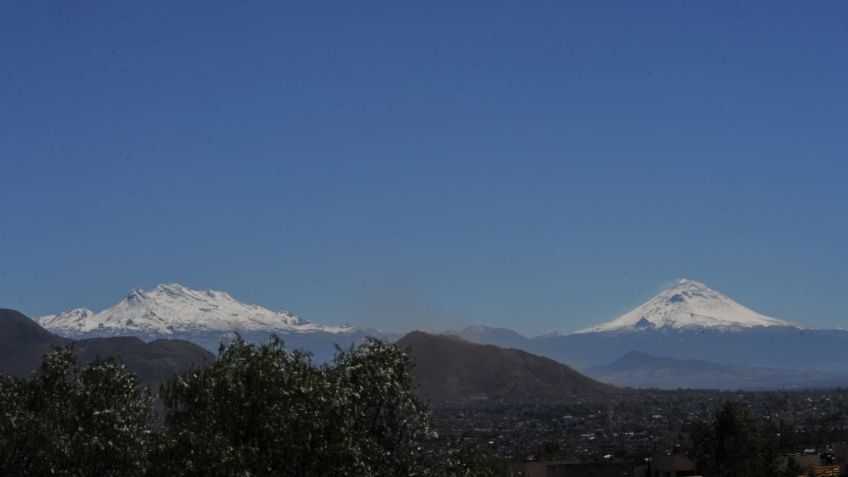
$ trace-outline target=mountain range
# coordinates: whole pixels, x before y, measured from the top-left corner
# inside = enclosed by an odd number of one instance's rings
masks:
[[[708,382],[723,388],[742,388],[767,384],[780,387],[814,385],[848,373],[848,360],[843,358],[843,350],[848,348],[848,331],[812,329],[758,313],[697,281],[681,279],[643,304],[613,320],[572,333],[553,333],[530,338],[508,329],[478,326],[447,332],[475,343],[518,349],[549,358],[579,370],[598,369],[607,365],[611,381],[633,386],[702,387]],[[162,284],[149,291],[135,289],[114,306],[96,313],[84,307],[38,318],[38,323],[58,335],[73,338],[106,337],[124,335],[135,336],[147,341],[162,338],[178,338],[196,343],[211,351],[216,350],[221,339],[236,331],[251,342],[264,341],[270,332],[280,335],[288,346],[311,351],[318,362],[330,359],[338,346],[347,347],[370,335],[392,340],[401,336],[352,325],[324,325],[309,322],[287,311],[273,311],[260,306],[242,303],[225,292],[193,290],[178,284]],[[732,372],[712,373],[712,378],[697,369],[670,375],[668,369],[683,369],[678,362],[675,366],[653,362],[660,368],[652,379],[644,368],[651,363],[641,359],[641,371],[633,375],[643,377],[644,382],[622,381],[613,371],[621,368],[621,360],[631,352],[641,353],[625,359],[646,355],[675,360],[687,360],[726,366],[744,366]],[[692,382],[692,376],[700,376],[705,382]],[[713,378],[718,375],[725,376],[720,384]],[[762,381],[751,377],[755,374],[763,375]],[[789,370],[781,375],[775,369]]]
[[[384,336],[379,331],[347,325],[330,326],[310,323],[285,310],[273,311],[263,307],[238,301],[226,292],[210,290],[199,291],[174,283],[158,285],[150,291],[135,288],[125,298],[111,307],[96,313],[86,308],[79,308],[37,318],[37,322],[46,329],[63,336],[75,338],[122,336],[134,336],[147,340],[162,338],[180,338],[196,343],[210,351],[217,351],[220,341],[235,331],[250,342],[265,341],[271,333],[279,334],[288,346],[311,351],[317,361],[325,361],[333,356],[336,345],[346,347],[361,340],[366,336]]]
[[[0,367],[0,373],[20,377],[28,376],[40,366],[43,355],[56,346],[71,346],[75,356],[83,363],[92,361],[97,358],[117,357],[130,370],[135,373],[141,384],[155,387],[161,382],[171,376],[196,367],[201,367],[215,359],[213,355],[199,346],[183,340],[169,339],[161,339],[145,342],[136,337],[124,337],[92,338],[77,340],[58,336],[41,327],[33,320],[14,310],[0,309]]]
[[[416,392],[421,398],[432,402],[463,401],[481,399],[516,400],[554,400],[617,395],[625,391],[596,381],[560,363],[519,350],[476,344],[455,336],[435,335],[414,331],[397,341],[397,345],[406,350],[413,362],[413,378]],[[149,386],[155,391],[160,383],[175,375],[214,361],[214,355],[194,344],[180,339],[157,339],[147,342],[133,336],[94,337],[77,340],[57,336],[24,315],[14,310],[0,309],[0,373],[25,378],[40,366],[43,355],[58,346],[70,346],[77,359],[84,363],[100,358],[115,357],[136,375],[142,385]]]

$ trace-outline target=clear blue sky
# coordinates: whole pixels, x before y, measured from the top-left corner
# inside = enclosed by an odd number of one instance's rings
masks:
[[[528,334],[575,329],[612,318],[654,294],[662,284],[681,276],[701,280],[759,311],[816,326],[848,326],[848,5],[844,2],[298,2],[55,2],[6,3],[0,23],[0,304],[35,316],[81,305],[99,310],[118,302],[130,289],[173,280],[195,288],[225,289],[245,301],[290,309],[308,320],[327,323],[348,321],[398,329],[479,323],[509,327]]]

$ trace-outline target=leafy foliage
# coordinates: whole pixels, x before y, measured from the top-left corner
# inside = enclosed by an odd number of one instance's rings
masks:
[[[209,475],[408,476],[448,474],[450,460],[431,453],[429,445],[436,436],[431,424],[428,409],[413,396],[408,357],[394,347],[377,340],[370,340],[358,348],[339,351],[332,362],[322,366],[312,365],[309,355],[285,349],[277,337],[261,346],[250,345],[238,338],[221,348],[219,360],[207,368],[166,383],[162,389],[170,440],[159,447],[165,458],[155,459],[168,467],[157,469],[157,473],[173,475]]]
[[[80,366],[67,348],[48,353],[39,369],[30,380],[3,379],[0,383],[0,469],[1,475],[72,475],[123,476],[144,475],[148,462],[149,425],[153,415],[150,394],[138,388],[135,376],[114,360],[99,360],[86,366]]]
[[[444,449],[438,447],[428,408],[414,397],[409,358],[394,346],[375,340],[337,353],[333,362],[315,366],[306,352],[287,350],[276,336],[263,345],[250,345],[238,337],[220,347],[219,359],[210,366],[173,378],[161,386],[160,395],[164,409],[164,422],[155,428],[151,396],[120,363],[101,359],[83,367],[77,363],[68,348],[49,352],[41,367],[29,381],[0,378],[0,475],[149,476],[431,476],[460,477],[493,475],[485,454],[459,445]]]
[[[777,457],[789,442],[784,442],[784,433],[770,422],[758,424],[745,409],[736,404],[727,402],[718,409],[712,423],[698,423],[690,436],[691,446],[690,453],[700,472],[707,477],[733,477],[743,475],[755,477],[771,477],[780,475],[776,467]],[[790,466],[785,475],[798,475],[796,467]]]
[[[440,457],[439,474],[445,477],[486,477],[506,474],[507,470],[503,462],[496,461],[489,453],[479,447],[469,445],[463,441],[469,434],[465,434],[452,441],[449,446]]]

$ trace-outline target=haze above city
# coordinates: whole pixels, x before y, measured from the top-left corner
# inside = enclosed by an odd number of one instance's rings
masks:
[[[0,20],[0,179],[0,303],[34,317],[75,307],[99,310],[112,306],[135,287],[150,289],[162,281],[226,291],[243,301],[291,311],[318,324],[349,322],[389,329],[449,328],[473,323],[507,327],[529,335],[582,329],[611,319],[637,306],[680,277],[698,280],[765,315],[815,327],[845,327],[848,256],[846,136],[848,37],[843,15],[822,15],[792,3],[622,5],[602,13],[590,2],[531,6],[487,3],[356,6],[246,4],[236,10],[220,3],[98,6],[23,4],[9,6]]]

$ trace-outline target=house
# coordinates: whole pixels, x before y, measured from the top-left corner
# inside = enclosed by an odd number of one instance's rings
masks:
[[[583,463],[571,461],[538,461],[536,462],[520,462],[510,464],[507,476],[512,477],[628,477],[632,474],[625,465],[617,463]]]
[[[696,472],[695,463],[682,453],[671,453],[667,454],[656,454],[650,459],[648,467],[648,477],[692,477],[696,476]]]

